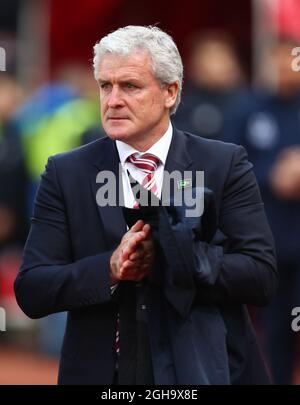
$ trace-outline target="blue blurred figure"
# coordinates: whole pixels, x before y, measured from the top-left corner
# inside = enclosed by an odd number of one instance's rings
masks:
[[[66,151],[79,146],[101,135],[100,127],[97,131],[95,125],[99,126],[99,110],[97,89],[91,72],[81,65],[75,64],[69,64],[61,67],[56,80],[45,84],[34,91],[22,106],[17,111],[14,118],[14,124],[20,131],[28,176],[27,196],[28,216],[31,216],[36,192],[39,183],[40,175],[43,171],[49,156]],[[59,355],[64,333],[66,318],[66,313],[57,313],[38,321],[38,337],[39,349],[45,353],[55,356]]]
[[[292,60],[291,51],[296,44],[293,40],[286,38],[281,38],[271,49],[267,72],[268,76],[276,78],[276,90],[253,94],[246,105],[236,107],[236,113],[227,127],[225,133],[226,140],[243,145],[249,154],[249,160],[253,163],[268,217],[276,243],[280,278],[279,289],[275,299],[262,315],[263,327],[265,334],[265,343],[275,384],[291,384],[293,380],[293,374],[296,363],[296,336],[291,327],[291,312],[294,307],[299,306],[300,296],[300,166],[300,74],[291,69]]]

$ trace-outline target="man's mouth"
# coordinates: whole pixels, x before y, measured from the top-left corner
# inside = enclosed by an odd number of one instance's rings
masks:
[[[126,117],[108,117],[108,120],[125,120],[129,118]]]

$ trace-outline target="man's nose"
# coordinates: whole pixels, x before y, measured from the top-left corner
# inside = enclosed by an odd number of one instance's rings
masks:
[[[124,103],[120,89],[116,86],[113,86],[108,98],[108,107],[113,108],[119,107],[124,105]]]

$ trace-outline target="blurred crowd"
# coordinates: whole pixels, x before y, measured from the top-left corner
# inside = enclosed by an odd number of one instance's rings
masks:
[[[53,315],[39,321],[31,321],[22,314],[15,301],[13,287],[13,282],[19,268],[23,248],[29,228],[35,195],[40,176],[44,169],[47,159],[51,155],[69,150],[102,136],[96,83],[88,66],[69,64],[61,67],[53,80],[29,91],[23,88],[13,75],[5,72],[0,72],[0,305],[6,310],[6,332],[1,334],[1,342],[15,342],[28,349],[40,351],[49,355],[58,356],[63,336],[66,314]]]
[[[266,360],[276,384],[289,384],[295,382],[295,373],[297,369],[297,334],[291,330],[291,310],[300,304],[300,245],[299,241],[300,219],[300,73],[291,69],[292,58],[291,49],[300,44],[290,38],[283,37],[269,44],[264,55],[265,79],[254,87],[249,85],[249,78],[240,62],[233,40],[223,32],[213,31],[194,35],[188,44],[189,58],[186,67],[186,80],[181,104],[172,122],[179,128],[204,137],[240,144],[246,148],[258,180],[277,248],[280,278],[280,287],[272,304],[266,309],[251,311],[267,356]],[[0,72],[0,304],[7,312],[7,332],[1,335],[1,342],[8,341],[28,346],[32,350],[58,356],[64,332],[65,314],[57,314],[38,321],[31,321],[23,315],[16,305],[13,290],[13,281],[18,270],[31,216],[35,193],[48,156],[71,149],[104,136],[101,126],[96,83],[89,68],[78,64],[68,64],[61,67],[52,81],[33,89],[24,89],[12,74]]]

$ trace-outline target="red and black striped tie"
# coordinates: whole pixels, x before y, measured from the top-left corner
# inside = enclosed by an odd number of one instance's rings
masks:
[[[144,177],[141,185],[147,190],[152,192],[158,198],[158,190],[154,175],[155,170],[157,169],[160,163],[160,159],[154,155],[146,153],[138,157],[136,153],[129,156],[127,160],[144,173],[145,173],[145,177]],[[136,201],[134,208],[138,208],[138,205]]]

